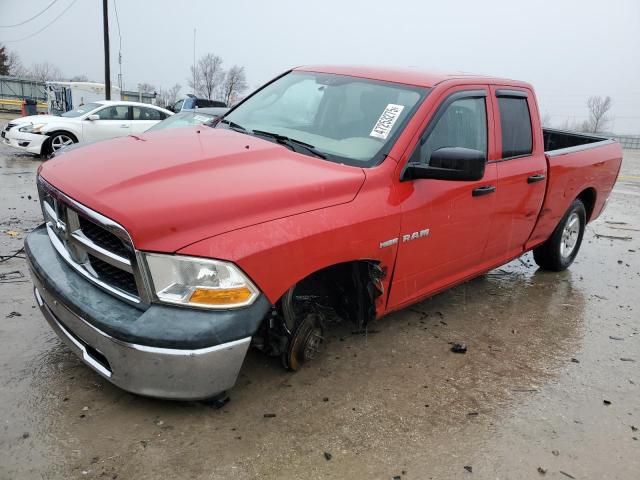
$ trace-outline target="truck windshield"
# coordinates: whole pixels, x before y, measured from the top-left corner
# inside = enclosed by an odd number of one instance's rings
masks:
[[[268,132],[275,135],[269,137],[256,133],[260,138],[271,139],[285,138],[311,146],[329,160],[345,164],[369,167],[378,164],[391,147],[396,136],[427,93],[429,89],[401,84],[371,80],[341,75],[295,71],[284,75],[249,98],[224,117],[218,127],[229,128],[251,134],[255,132]],[[308,150],[300,149],[300,153],[316,156]]]

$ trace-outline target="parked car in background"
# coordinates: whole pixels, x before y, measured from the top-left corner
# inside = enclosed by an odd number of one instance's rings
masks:
[[[96,101],[59,115],[37,115],[18,118],[9,122],[0,135],[3,143],[29,153],[47,156],[65,146],[80,142],[91,142],[140,133],[173,114],[171,111],[152,105],[135,102],[111,101]]]
[[[146,131],[149,132],[182,127],[196,125],[213,123],[224,115],[230,109],[225,107],[215,107],[213,108],[202,108],[195,110],[184,110],[154,125]]]
[[[172,105],[166,108],[176,113],[185,110],[186,110],[215,107],[227,107],[226,103],[221,101],[211,100],[207,99],[199,98],[192,94],[188,94],[185,98],[179,100]]]

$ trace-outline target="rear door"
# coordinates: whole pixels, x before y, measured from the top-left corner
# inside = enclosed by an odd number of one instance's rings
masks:
[[[131,133],[141,133],[165,118],[166,118],[164,113],[154,108],[146,107],[133,106],[132,110]]]
[[[491,86],[491,95],[496,115],[496,141],[500,154],[496,162],[498,176],[496,206],[487,248],[487,255],[496,264],[518,256],[524,251],[524,246],[535,226],[545,196],[547,166],[541,134],[536,103],[532,91],[522,88]]]
[[[109,105],[94,113],[101,117],[97,120],[91,120],[85,119],[82,123],[83,139],[85,142],[90,141],[96,141],[118,137],[128,135],[130,132],[131,123],[130,118],[130,110],[128,105]]]
[[[481,269],[495,203],[496,177],[495,163],[487,163],[483,179],[476,181],[458,181],[427,179],[418,179],[400,182],[398,186],[398,197],[403,198],[401,231],[397,240],[398,250],[394,275],[388,306],[393,309],[403,306],[442,288]],[[409,158],[413,161],[428,162],[432,152],[442,147],[462,147],[483,151],[489,160],[495,156],[494,151],[492,129],[488,126],[493,124],[492,106],[488,87],[484,85],[471,86],[451,88],[442,94],[442,99],[421,135],[417,145]]]

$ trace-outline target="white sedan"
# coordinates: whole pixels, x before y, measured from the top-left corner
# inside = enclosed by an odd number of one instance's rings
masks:
[[[38,115],[23,117],[11,121],[1,133],[1,142],[29,153],[47,156],[65,146],[80,142],[91,142],[123,136],[141,133],[174,113],[153,105],[135,102],[115,101],[99,101],[87,104],[58,116],[48,115]]]

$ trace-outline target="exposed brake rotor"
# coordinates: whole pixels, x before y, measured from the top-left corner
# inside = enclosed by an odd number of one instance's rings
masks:
[[[324,336],[323,317],[317,313],[309,313],[305,317],[297,326],[293,333],[287,349],[283,356],[283,362],[286,368],[294,371],[299,369],[302,364],[315,358],[320,351],[324,340]]]

